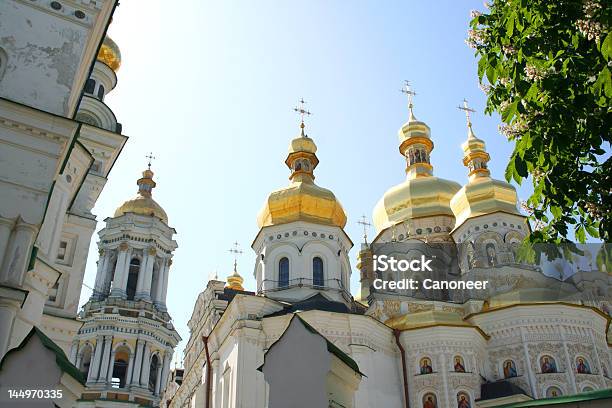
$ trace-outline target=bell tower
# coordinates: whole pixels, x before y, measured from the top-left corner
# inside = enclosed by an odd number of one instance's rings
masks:
[[[166,294],[173,253],[177,245],[173,238],[176,231],[168,225],[168,218],[164,210],[152,197],[152,191],[156,185],[150,163],[137,182],[138,190],[137,196],[118,207],[113,217],[106,219],[106,226],[99,233],[99,259],[94,291],[81,313],[82,327],[73,342],[70,356],[71,360],[87,378],[87,389],[83,399],[128,401],[138,405],[158,406],[161,390],[169,372],[174,348],[181,339],[172,323],[166,307]]]

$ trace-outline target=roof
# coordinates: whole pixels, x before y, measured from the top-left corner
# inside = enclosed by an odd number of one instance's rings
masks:
[[[503,405],[497,408],[521,408],[526,407],[549,406],[567,404],[577,402],[582,402],[596,400],[601,400],[612,399],[612,388],[599,390],[577,394],[552,398],[548,398]]]
[[[312,333],[317,335],[323,338],[326,342],[327,350],[338,358],[349,367],[358,374],[362,376],[367,377],[366,375],[361,372],[357,364],[351,357],[336,346],[329,340],[308,323],[303,319],[296,313],[295,313],[287,326],[286,331],[289,327],[294,319],[298,319],[306,329]],[[283,337],[284,333],[283,333],[276,342],[274,342],[266,352],[266,354],[270,351],[279,340]],[[265,363],[265,356],[264,359],[264,363],[258,368],[261,372],[261,369]]]
[[[61,371],[69,375],[85,386],[86,379],[77,367],[70,362],[62,349],[39,329],[34,326],[29,333],[20,344],[19,346],[6,353],[6,354],[0,363],[0,371],[4,362],[10,355],[22,349],[30,340],[35,334],[44,346],[55,354],[57,364]]]
[[[505,397],[513,395],[519,395],[521,394],[528,395],[523,389],[509,381],[505,380],[493,382],[488,382],[481,385],[481,394],[480,401],[493,399]]]
[[[265,317],[271,317],[304,311],[317,310],[330,312],[343,313],[364,314],[365,310],[356,303],[355,301],[352,309],[344,303],[329,299],[319,292],[303,300],[286,305],[283,310],[268,315]]]

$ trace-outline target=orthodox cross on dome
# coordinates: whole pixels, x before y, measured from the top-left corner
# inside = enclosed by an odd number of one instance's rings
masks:
[[[150,170],[152,164],[152,160],[156,159],[156,158],[151,151],[149,154],[144,157],[148,159],[148,169]]]
[[[301,117],[301,122],[300,126],[301,130],[301,135],[305,137],[304,130],[305,125],[304,120],[305,116],[310,116],[312,113],[304,108],[306,103],[303,99],[304,98],[300,98],[298,106],[294,108],[294,111],[298,113]]]
[[[233,248],[229,249],[229,252],[233,254],[234,258],[234,271],[237,271],[237,256],[243,253],[243,251],[239,249],[239,244],[237,241],[233,243]]]
[[[471,127],[472,123],[471,122],[470,113],[475,113],[476,111],[468,106],[468,101],[465,99],[463,99],[463,106],[458,106],[457,108],[465,112],[468,127]]]
[[[364,215],[362,215],[360,220],[356,222],[361,225],[362,225],[363,229],[363,236],[365,244],[367,245],[367,233],[369,228],[372,224],[368,222],[367,217]]]
[[[410,119],[414,119],[413,108],[413,97],[417,95],[417,94],[412,88],[409,80],[404,80],[404,87],[399,91],[407,95],[408,99],[408,106],[410,115]]]

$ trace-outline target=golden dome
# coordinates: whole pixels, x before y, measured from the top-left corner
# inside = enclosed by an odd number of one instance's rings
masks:
[[[402,183],[393,187],[386,192],[376,205],[373,212],[373,221],[377,231],[379,232],[396,224],[414,218],[441,215],[454,216],[450,207],[450,200],[461,187],[458,183],[433,176],[433,167],[430,163],[430,154],[434,146],[433,142],[430,137],[430,129],[427,124],[415,118],[412,107],[412,103],[409,103],[409,120],[398,132],[400,153],[405,157],[407,165],[406,169],[407,179]]]
[[[509,183],[491,178],[487,165],[490,157],[486,150],[485,142],[475,136],[471,123],[468,118],[468,139],[461,145],[464,152],[463,164],[469,169],[469,182],[459,190],[452,199],[450,204],[456,219],[455,228],[459,227],[468,219],[482,215],[501,211],[512,214],[520,215],[517,206],[518,199],[516,189]]]
[[[235,261],[234,266],[234,270],[232,274],[227,278],[227,283],[226,287],[230,288],[235,290],[244,291],[244,287],[242,285],[244,281],[244,280],[240,275],[237,270],[237,266]]]
[[[480,177],[463,186],[452,199],[450,203],[451,207],[456,219],[455,228],[459,227],[462,224],[468,219],[482,215],[501,211],[507,213],[521,215],[517,208],[517,193],[514,187],[508,183],[488,177]]]
[[[105,64],[109,67],[114,71],[117,72],[121,64],[121,54],[119,48],[115,42],[107,36],[106,36],[98,52],[97,60]]]
[[[285,162],[292,172],[290,178],[291,182],[289,186],[270,194],[257,218],[259,229],[267,226],[283,224],[298,221],[304,221],[327,225],[337,226],[343,228],[346,224],[347,218],[342,206],[332,192],[315,184],[313,172],[319,161],[315,154],[317,149],[313,140],[305,135],[302,127],[301,135],[290,142],[288,156]]]
[[[376,205],[373,212],[373,222],[378,232],[409,219],[428,216],[445,215],[454,216],[450,206],[450,201],[461,187],[458,183],[432,176],[425,176],[406,180],[402,183],[393,187],[386,192]]]
[[[138,194],[136,198],[127,201],[117,208],[114,214],[114,217],[118,217],[128,213],[152,216],[161,219],[164,223],[168,224],[168,218],[166,213],[163,209],[151,196],[151,191],[156,185],[152,178],[154,173],[149,168],[143,172],[143,177],[137,181],[139,188]]]

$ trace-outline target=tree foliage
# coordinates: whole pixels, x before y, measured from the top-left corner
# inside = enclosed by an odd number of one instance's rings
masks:
[[[498,111],[504,123],[499,129],[507,138],[515,143],[514,150],[506,169],[506,179],[519,183],[530,178],[535,190],[527,201],[533,221],[540,226],[530,237],[531,242],[566,242],[572,228],[577,241],[584,242],[589,236],[609,241],[612,227],[612,160],[610,156],[612,112],[612,37],[610,30],[612,7],[610,0],[493,0],[485,13],[473,11],[467,43],[476,50],[481,86],[487,95],[487,113]]]

